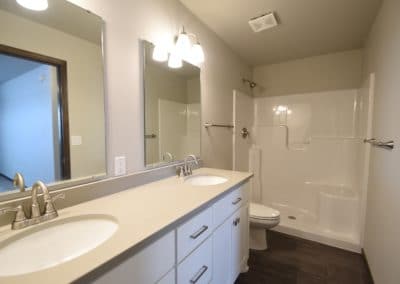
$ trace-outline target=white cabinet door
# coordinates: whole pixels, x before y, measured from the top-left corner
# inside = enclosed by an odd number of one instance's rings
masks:
[[[229,261],[231,258],[231,239],[232,221],[229,217],[221,226],[216,229],[213,235],[213,275],[212,284],[231,284],[231,262]]]
[[[231,279],[231,283],[235,283],[234,282],[242,271],[245,270],[245,266],[247,266],[247,261],[249,249],[248,243],[249,237],[248,206],[244,206],[234,213],[231,219]]]
[[[91,283],[100,284],[110,284],[108,283],[129,284],[133,283],[142,284],[154,284],[174,267],[175,261],[175,232],[172,231],[149,245],[130,257],[122,261],[104,273],[94,281]]]
[[[241,208],[241,215],[240,228],[242,237],[241,238],[241,272],[246,272],[248,271],[248,267],[247,263],[249,258],[249,239],[250,229],[249,210],[249,206],[247,205]]]

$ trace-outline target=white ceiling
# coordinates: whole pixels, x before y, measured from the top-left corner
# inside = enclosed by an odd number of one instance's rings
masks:
[[[360,48],[362,47],[381,4],[382,0],[217,0],[179,0],[195,15],[215,32],[221,38],[240,56],[249,64],[253,66],[278,62],[341,51]],[[249,19],[269,12],[276,12],[280,26],[258,33],[253,33],[248,24]]]
[[[38,12],[39,11],[32,11],[24,8],[17,4],[16,0],[0,0],[0,9],[1,9],[16,15],[27,19],[56,29],[99,45],[101,42],[103,23],[102,19],[96,15],[89,12],[65,0],[53,0],[49,1],[49,6],[47,10]]]
[[[0,54],[0,84],[17,77],[38,67],[43,64],[32,61],[27,60],[20,58]]]

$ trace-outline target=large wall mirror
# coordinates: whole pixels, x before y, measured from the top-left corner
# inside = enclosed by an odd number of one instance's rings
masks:
[[[153,59],[154,44],[146,41],[142,41],[142,49],[144,56],[144,90],[145,112],[145,131],[144,135],[145,147],[145,161],[146,167],[155,167],[183,160],[187,155],[193,154],[200,158],[201,93],[200,82],[200,69],[190,63],[184,62],[182,68],[170,68],[167,62],[159,62]]]
[[[14,0],[0,0],[0,197],[17,191],[12,182],[17,171],[24,176],[26,188],[30,187],[36,180],[41,180],[55,188],[91,180],[106,176],[105,133],[102,40],[103,22],[101,18],[64,0],[49,0],[48,9],[41,11],[30,10],[21,6]]]

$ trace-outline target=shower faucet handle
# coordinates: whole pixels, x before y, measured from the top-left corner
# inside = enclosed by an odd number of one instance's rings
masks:
[[[250,137],[250,133],[246,127],[244,127],[243,129],[242,127],[241,134],[242,138],[246,139],[249,135]]]

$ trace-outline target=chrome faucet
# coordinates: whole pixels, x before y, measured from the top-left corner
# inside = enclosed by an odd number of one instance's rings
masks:
[[[24,192],[25,190],[25,184],[23,176],[21,173],[17,172],[14,177],[13,182],[14,187],[20,188],[19,189],[20,192]]]
[[[192,165],[194,162],[197,166],[199,164],[197,159],[195,155],[191,154],[192,155],[188,155],[184,160],[184,166],[179,167],[180,171],[179,175],[180,177],[182,173],[184,177],[185,176],[192,175]],[[191,163],[189,162],[192,158],[193,162]],[[177,173],[178,175],[178,170]]]
[[[53,203],[56,199],[65,198],[65,195],[63,194],[58,195],[53,198],[50,196],[49,191],[46,185],[41,181],[37,181],[32,187],[32,200],[31,219],[36,218],[42,218],[48,220],[55,218],[59,215],[58,214],[55,208]],[[37,197],[38,191],[40,189],[43,193],[44,202],[45,206],[43,214],[41,214],[39,205]]]
[[[17,212],[14,220],[12,223],[12,229],[15,230],[21,229],[37,224],[53,219],[58,217],[58,213],[54,206],[53,202],[58,199],[65,199],[65,194],[63,193],[59,194],[54,197],[50,197],[49,191],[46,185],[42,181],[37,181],[32,187],[32,192],[31,197],[32,201],[30,218],[27,218],[23,209],[22,204],[14,208],[10,207],[0,209],[0,215],[11,212]],[[43,192],[44,204],[44,209],[42,214],[40,207],[38,200],[38,190],[41,190]]]
[[[168,158],[168,162],[173,162],[174,160],[174,159],[173,155],[169,152],[165,152],[163,155],[162,159],[163,159],[164,162],[166,160],[166,156]]]

